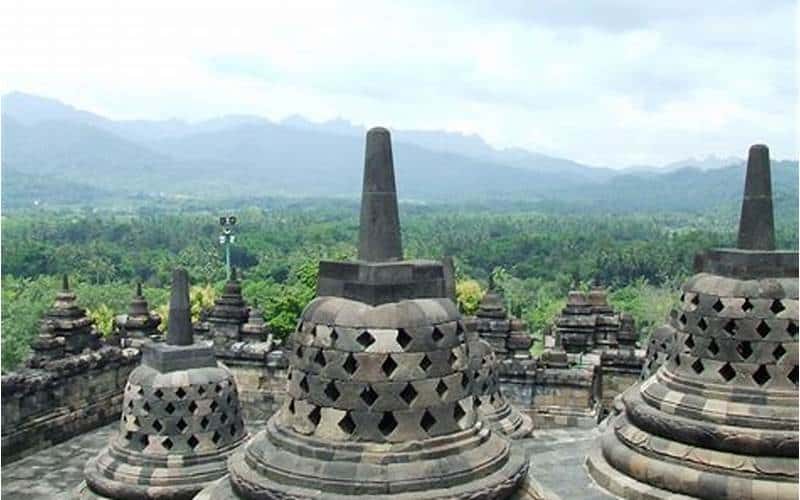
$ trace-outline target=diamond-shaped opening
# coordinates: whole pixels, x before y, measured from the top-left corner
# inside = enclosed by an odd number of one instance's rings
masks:
[[[334,329],[332,329],[329,335],[330,338],[332,343],[337,341],[339,337],[339,336],[338,332]]]
[[[444,334],[443,333],[438,327],[434,327],[432,334],[432,339],[433,337],[434,342],[438,343],[439,342],[444,338]]]
[[[719,351],[719,347],[715,340],[715,339],[712,338],[707,348],[709,352],[713,355],[717,355]]]
[[[176,409],[174,405],[170,402],[164,408],[166,413],[171,415],[175,410]]]
[[[693,336],[689,334],[684,342],[685,346],[691,349],[695,346],[695,344],[693,340]]]
[[[455,368],[456,363],[458,359],[454,352],[451,350],[449,354],[448,361],[448,362],[451,367],[451,368]],[[485,363],[485,359],[484,358],[483,363]]]
[[[316,363],[321,367],[325,367],[327,362],[323,352],[322,350],[319,350],[315,356],[314,361]]]
[[[292,399],[290,399],[288,406],[288,410],[291,414],[295,414],[295,401],[292,397]]]
[[[222,435],[217,431],[215,431],[212,437],[212,442],[215,444],[219,444],[222,438]]]
[[[731,336],[735,336],[736,333],[738,329],[737,325],[735,320],[731,319],[724,325],[723,329]]]
[[[217,394],[221,392],[222,390],[222,386],[220,384],[216,384],[218,385],[215,385],[215,391]]]
[[[699,330],[703,331],[707,330],[708,326],[708,325],[704,318],[702,318],[698,321],[697,326],[701,329]]]
[[[780,300],[777,299],[772,302],[770,309],[771,310],[773,314],[778,314],[784,310],[785,310],[785,307]]]
[[[130,431],[127,431],[124,436],[125,439],[129,441],[131,440],[134,434]]]
[[[461,380],[461,384],[462,388],[466,389],[469,384],[469,379],[466,373],[462,373]]]
[[[418,395],[418,392],[416,391],[411,383],[408,383],[400,393],[399,396],[406,404],[411,405]]]
[[[197,410],[198,406],[195,401],[191,401],[189,405],[188,406],[188,410],[192,413],[193,413]]]
[[[438,395],[442,398],[444,397],[448,389],[447,385],[440,379],[435,389]]]
[[[385,436],[387,436],[393,432],[397,426],[397,422],[395,418],[391,412],[384,412],[381,420],[378,425],[379,431]]]
[[[301,345],[302,346],[298,346],[295,352],[296,356],[296,357],[301,359],[303,358],[304,350],[303,346]]]
[[[420,421],[420,425],[425,432],[429,432],[432,427],[436,424],[436,420],[432,414],[426,409],[424,412]]]
[[[424,355],[419,365],[422,370],[425,371],[433,364],[427,355],[427,354],[425,355]]]
[[[793,338],[797,336],[798,332],[798,326],[795,322],[790,321],[787,326],[786,332]]]
[[[127,405],[129,410],[132,410],[133,408],[133,400],[129,400],[128,405]]]
[[[145,434],[144,434],[140,436],[139,441],[143,447],[147,447],[149,444],[149,436]]]
[[[730,363],[726,363],[717,371],[723,378],[726,382],[730,382],[736,376],[736,372]]]
[[[686,315],[682,313],[679,319],[680,323],[684,324],[684,326],[687,322],[688,321]]]
[[[232,395],[233,394],[229,393],[226,398],[226,403],[230,406],[232,402]]]
[[[756,332],[763,338],[764,338],[770,333],[771,329],[767,324],[764,320],[760,321],[756,328]]]
[[[232,424],[229,431],[231,436],[235,436],[237,429],[236,425],[234,424]]]
[[[210,408],[212,412],[216,411],[216,410],[219,406],[219,405],[215,399],[210,405]]]
[[[786,351],[782,344],[778,344],[776,348],[774,349],[772,353],[773,357],[776,361],[778,361],[785,355]]]
[[[330,381],[326,386],[324,390],[325,395],[333,402],[337,401],[340,396],[340,391],[336,387],[334,381]]]
[[[712,306],[713,309],[718,313],[720,313],[724,308],[725,307],[721,300],[722,299],[717,299],[713,305]]]
[[[304,393],[308,393],[309,391],[309,386],[308,381],[306,376],[304,375],[299,384],[299,386]]]
[[[398,367],[397,363],[392,359],[390,354],[386,359],[381,366],[382,370],[387,377],[390,377]]]
[[[220,416],[220,421],[221,423],[225,423],[228,419],[229,418],[227,414],[223,412]]]
[[[363,331],[355,340],[365,349],[369,347],[375,342],[375,338],[367,331]]]
[[[200,424],[203,429],[207,429],[210,422],[209,418],[206,416],[205,416],[201,419]]]
[[[339,428],[346,434],[351,435],[354,433],[356,426],[350,414],[350,412],[346,412],[345,415],[338,423]]]
[[[461,405],[460,402],[455,404],[454,409],[453,415],[456,422],[459,422],[466,414]]]
[[[161,423],[158,419],[155,419],[153,422],[152,427],[158,432],[159,432],[163,429],[163,425]]]
[[[798,385],[798,367],[799,366],[795,365],[788,375],[788,379],[795,385]]]
[[[163,391],[159,388],[154,391],[154,396],[159,399],[161,399],[163,396],[164,395]]]
[[[198,446],[199,442],[199,441],[195,435],[191,435],[187,441],[187,443],[190,447],[190,448],[194,449]]]
[[[187,422],[182,418],[180,418],[176,425],[176,426],[180,432],[183,432],[188,426]]]
[[[183,399],[186,395],[187,394],[183,387],[179,387],[176,391],[176,395],[179,399]]]
[[[691,300],[691,303],[694,305],[699,305],[700,300],[699,298],[699,294],[694,294]]]
[[[400,346],[404,349],[411,343],[412,337],[408,334],[406,330],[400,327],[397,334],[397,341]]]
[[[699,374],[703,372],[704,370],[704,366],[699,358],[693,363],[692,363],[691,367],[695,373]]]
[[[675,364],[678,366],[682,365],[681,364],[681,359],[679,354],[676,354],[675,359]]]
[[[162,446],[168,450],[171,450],[174,445],[171,439],[168,437],[169,438],[165,438],[162,442]]]
[[[760,386],[762,386],[768,382],[771,378],[771,377],[765,365],[760,365],[758,369],[753,373],[752,377],[755,382]]]
[[[203,386],[199,386],[197,390],[199,395],[201,395],[202,396],[205,392],[205,388],[204,390]]]
[[[316,406],[315,406],[308,416],[308,419],[315,427],[319,425],[321,418],[321,412],[320,407]]]
[[[482,404],[482,402],[480,398],[476,396],[474,398],[474,404],[475,408],[479,408]]]
[[[373,405],[378,398],[378,394],[373,390],[371,386],[366,386],[360,394],[360,398],[370,407]]]
[[[309,333],[312,338],[316,338],[317,334],[317,325],[316,325],[314,326],[313,326]]]
[[[358,367],[358,363],[352,353],[349,353],[343,365],[344,370],[351,376],[357,371]]]
[[[747,312],[753,309],[755,307],[754,306],[750,301],[747,297],[741,307],[743,311]]]
[[[743,341],[736,345],[736,349],[738,353],[742,358],[746,360],[753,354],[753,350],[750,341]]]
[[[685,300],[685,293],[682,293],[680,296],[680,302],[684,302]]]

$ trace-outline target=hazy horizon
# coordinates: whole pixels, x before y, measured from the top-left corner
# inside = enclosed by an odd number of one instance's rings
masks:
[[[556,2],[448,3],[431,6],[425,3],[355,2],[335,6],[305,2],[287,4],[266,2],[253,9],[234,1],[222,7],[200,1],[165,8],[149,1],[123,7],[84,0],[64,6],[55,2],[28,2],[0,7],[0,52],[4,65],[2,93],[18,91],[51,98],[112,119],[177,119],[194,122],[227,115],[256,115],[277,123],[294,114],[316,123],[339,119],[364,127],[379,125],[402,130],[439,130],[479,136],[496,149],[516,148],[602,167],[661,166],[691,158],[744,158],[750,143],[769,144],[774,159],[796,159],[795,4],[789,0],[745,1],[732,10],[725,2],[673,2],[668,6],[646,6],[632,0],[615,0],[590,7]]]

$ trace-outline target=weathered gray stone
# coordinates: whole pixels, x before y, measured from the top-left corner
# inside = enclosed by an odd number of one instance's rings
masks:
[[[772,223],[771,204],[765,198],[747,199],[747,195],[769,196],[766,148],[752,147],[739,242],[762,251],[740,250],[727,251],[737,259],[737,266],[719,266],[726,251],[715,251],[716,257],[701,263],[700,272],[685,283],[677,317],[660,333],[675,337],[666,362],[655,374],[622,395],[617,414],[612,416],[600,441],[600,452],[591,453],[587,460],[590,472],[602,486],[628,498],[673,498],[675,494],[717,499],[795,499],[798,494],[798,278],[796,273],[797,253],[790,259],[766,259],[773,237],[749,226],[761,224],[771,232]]]

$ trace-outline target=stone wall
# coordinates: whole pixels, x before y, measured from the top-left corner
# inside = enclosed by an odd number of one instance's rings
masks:
[[[240,404],[246,421],[265,421],[281,406],[286,391],[288,363],[283,350],[273,350],[267,353],[228,350],[224,352],[217,351],[217,359],[230,369],[234,376],[238,388]]]
[[[106,346],[90,353],[70,356],[49,362],[41,368],[27,368],[2,376],[2,460],[7,463],[119,419],[123,398],[122,394],[129,374],[138,364],[140,355],[138,350]]]

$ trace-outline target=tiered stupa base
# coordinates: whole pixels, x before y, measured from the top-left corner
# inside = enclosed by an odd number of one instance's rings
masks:
[[[533,422],[531,418],[510,405],[504,398],[493,396],[480,397],[481,403],[479,410],[481,419],[489,425],[493,430],[502,434],[511,439],[521,439],[530,436],[533,430]]]
[[[329,442],[301,436],[282,428],[273,418],[266,429],[230,459],[231,478],[219,481],[202,492],[197,499],[220,499],[245,497],[250,499],[317,498],[336,499],[357,496],[373,499],[428,499],[505,498],[517,489],[527,471],[527,464],[523,450],[511,447],[507,441],[479,426],[454,434],[426,440],[387,444],[343,443],[332,449]]]

